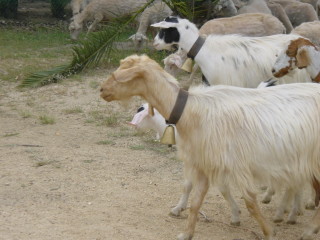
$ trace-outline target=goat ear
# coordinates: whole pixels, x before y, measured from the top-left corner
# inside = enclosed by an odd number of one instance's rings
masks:
[[[297,62],[296,63],[297,67],[299,68],[303,68],[307,67],[310,63],[310,59],[309,58],[308,53],[305,48],[301,48],[303,49],[298,49],[296,57]]]
[[[143,70],[139,67],[135,66],[135,67],[124,69],[119,69],[112,73],[112,77],[118,82],[123,82],[121,83],[128,82],[135,79],[139,77],[143,77]]]
[[[156,23],[151,25],[152,27],[165,28],[176,27],[177,25],[178,24],[173,22],[161,21],[163,22]]]

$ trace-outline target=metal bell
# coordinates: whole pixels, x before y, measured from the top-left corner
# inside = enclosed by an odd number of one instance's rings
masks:
[[[161,136],[160,143],[169,145],[173,145],[176,144],[175,139],[175,131],[173,126],[172,125],[168,125],[165,130],[162,137]]]
[[[191,58],[187,58],[182,67],[181,68],[181,69],[190,73],[191,71],[192,73],[193,66],[193,62]]]

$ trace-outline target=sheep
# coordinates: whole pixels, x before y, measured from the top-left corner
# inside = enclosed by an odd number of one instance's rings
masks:
[[[295,28],[294,29],[291,33],[292,34],[296,34],[309,39],[310,40],[316,45],[319,47],[320,47],[320,21],[315,21],[311,22],[307,22],[303,23]]]
[[[242,1],[247,3],[243,5],[243,6],[238,9],[238,14],[247,13],[252,13],[257,12],[262,13],[271,14],[271,12],[265,0],[251,0],[247,1]],[[242,2],[241,0],[239,1]]]
[[[269,2],[268,0],[267,5],[271,11],[272,15],[278,18],[284,25],[286,29],[286,33],[290,33],[293,29],[292,23],[291,22],[286,12],[282,6],[278,3],[274,2]]]
[[[70,4],[71,5],[72,13],[73,16],[77,15],[77,14],[81,12],[90,1],[91,0],[72,0]]]
[[[209,35],[204,41],[202,46],[194,57],[195,62],[199,65],[204,76],[211,85],[216,85],[220,84],[237,86],[255,88],[262,82],[272,77],[271,69],[277,55],[289,41],[300,37],[296,35],[280,35],[260,37],[248,37],[236,35]],[[188,20],[175,17],[168,17],[163,21],[151,26],[162,28],[154,39],[154,46],[157,50],[166,49],[170,49],[173,44],[178,44],[181,49],[189,55],[191,48],[198,46],[195,42],[201,40],[199,31],[195,25]],[[302,82],[311,81],[306,73],[302,71],[298,71],[294,76],[284,77],[280,83]],[[236,73],[237,78],[233,78]]]
[[[267,0],[268,4],[275,3],[281,5],[285,11],[290,20],[293,27],[299,26],[301,23],[319,20],[316,10],[313,8],[311,4],[290,0]]]
[[[262,13],[272,15],[276,17],[282,22],[286,29],[286,32],[289,33],[293,28],[289,18],[284,10],[281,5],[272,3],[271,5],[267,2],[263,0],[253,0],[249,1],[237,0],[220,0],[219,3],[224,6],[224,8],[218,9],[215,10],[218,11],[214,13],[215,16],[222,17],[226,17],[233,16],[238,14],[251,13]],[[234,9],[237,9],[233,15],[229,13],[234,11]]]
[[[319,20],[317,14],[319,8],[315,10],[311,4],[297,1],[293,0],[251,0],[247,1],[237,0],[219,0],[223,2],[226,8],[222,10],[220,16],[233,10],[234,6],[238,9],[236,14],[249,13],[262,13],[271,14],[278,18],[282,22],[286,28],[286,32],[289,33],[291,32],[293,28],[299,25],[304,22]]]
[[[82,30],[84,22],[93,21],[91,25],[88,28],[88,34],[96,28],[97,24],[103,20],[108,20],[119,17],[127,16],[140,9],[143,5],[147,3],[147,0],[136,0],[132,1],[122,0],[91,0],[91,2],[86,6],[82,12],[74,16],[72,21],[69,26],[70,36],[71,34],[71,39],[76,40]]]
[[[134,117],[129,124],[135,127],[140,130],[145,130],[153,129],[156,133],[156,138],[158,141],[163,134],[167,125],[165,120],[163,116],[154,108],[154,114],[152,117],[149,113],[149,108],[147,103],[146,103],[139,107],[137,112]],[[218,187],[223,196],[228,203],[231,209],[231,225],[236,226],[240,225],[240,218],[239,216],[240,210],[230,191],[230,188],[224,184],[219,184]],[[192,189],[192,183],[191,179],[185,179],[183,193],[178,203],[175,207],[171,209],[170,214],[174,216],[179,216],[181,212],[186,209],[190,193]],[[174,127],[175,131],[176,141],[179,141],[179,135]]]
[[[136,33],[129,37],[134,43],[135,46],[137,50],[139,50],[143,44],[144,40],[148,40],[148,39],[146,35],[147,30],[150,25],[159,21],[171,15],[172,11],[165,3],[161,2],[157,2],[152,5],[144,10],[139,18],[139,25],[138,29]]]
[[[183,160],[187,170],[187,175],[191,177],[193,188],[195,192],[192,201],[185,231],[178,236],[179,240],[191,239],[194,234],[198,213],[210,184],[221,182],[236,186],[243,196],[246,206],[251,214],[259,224],[266,240],[273,240],[273,228],[261,213],[256,198],[256,183],[262,181],[281,182],[295,190],[299,190],[303,183],[308,182],[312,184],[317,194],[315,204],[319,205],[320,193],[320,150],[319,146],[320,136],[320,85],[312,83],[300,83],[279,85],[272,88],[257,89],[241,88],[230,86],[195,87],[186,92],[180,89],[176,79],[164,71],[158,63],[146,56],[133,55],[122,60],[117,70],[113,72],[101,86],[100,95],[106,102],[127,100],[134,96],[140,96],[152,106],[157,109],[164,118],[170,120],[177,111],[181,113],[174,122],[180,137],[177,143],[178,158]],[[315,215],[301,236],[302,240],[311,239],[313,234],[318,232],[320,228],[320,209],[317,209]]]
[[[282,23],[278,19],[273,16],[268,14],[258,13],[249,13],[245,14],[241,14],[233,17],[216,19],[211,20],[205,23],[199,30],[200,35],[221,34],[240,34],[246,36],[258,37],[261,36],[266,36],[278,34],[284,34],[286,30]]]

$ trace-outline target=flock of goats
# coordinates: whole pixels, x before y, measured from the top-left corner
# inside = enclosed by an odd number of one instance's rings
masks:
[[[266,240],[271,240],[275,236],[273,227],[260,212],[256,197],[256,186],[268,186],[263,202],[269,202],[273,194],[285,189],[281,202],[277,208],[274,221],[278,222],[283,221],[285,209],[291,207],[287,222],[292,224],[296,223],[302,204],[306,202],[306,208],[316,208],[315,215],[301,235],[301,240],[310,240],[320,229],[320,208],[318,208],[320,197],[320,68],[320,23],[318,17],[318,0],[299,1],[293,0],[255,0],[243,1],[221,0],[214,8],[213,14],[220,17],[209,21],[200,28],[188,20],[173,16],[171,11],[162,1],[157,1],[141,14],[139,28],[136,34],[130,37],[138,45],[147,40],[146,33],[149,26],[160,29],[152,44],[157,50],[170,49],[178,45],[178,51],[164,59],[165,69],[146,55],[133,55],[121,60],[120,65],[101,86],[101,97],[108,102],[126,100],[133,96],[139,96],[147,101],[138,111],[130,124],[142,128],[151,128],[155,130],[159,139],[168,124],[175,125],[178,158],[183,160],[185,175],[184,191],[177,206],[171,210],[171,214],[178,215],[186,208],[190,191],[194,191],[185,231],[178,236],[179,240],[191,239],[194,234],[198,213],[210,185],[216,185],[231,207],[231,225],[240,225],[239,210],[229,186],[237,186],[251,215],[255,218],[261,228]],[[69,27],[73,39],[77,37],[85,21],[94,20],[88,31],[92,31],[99,20],[111,18],[110,13],[126,14],[142,6],[147,1],[141,0],[93,0],[87,5],[81,1],[73,0],[73,20]],[[195,64],[190,79],[191,84],[195,70],[200,67],[203,77],[203,84],[184,90],[174,77],[188,59],[194,60]]]

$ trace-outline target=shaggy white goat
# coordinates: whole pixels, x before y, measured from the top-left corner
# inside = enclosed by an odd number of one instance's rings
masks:
[[[147,36],[146,35],[148,29],[150,25],[159,21],[171,15],[172,14],[172,10],[163,2],[157,2],[155,3],[144,10],[139,18],[139,25],[138,29],[136,33],[129,37],[134,43],[136,49],[140,49],[143,44],[144,40],[148,40]]]
[[[316,203],[319,204],[320,192],[320,119],[320,85],[312,83],[297,83],[276,86],[272,88],[257,89],[239,88],[231,86],[197,87],[190,90],[187,99],[184,98],[185,106],[176,127],[180,137],[177,144],[178,158],[183,160],[186,167],[189,171],[187,175],[191,177],[194,193],[186,230],[178,236],[180,240],[191,239],[194,234],[198,213],[209,187],[210,183],[224,182],[236,186],[241,193],[249,211],[261,227],[266,240],[271,240],[273,236],[273,228],[265,219],[261,213],[256,200],[256,183],[270,180],[275,183],[283,183],[295,190],[299,190],[306,182],[312,183],[317,192]],[[179,95],[183,92],[174,78],[163,70],[160,65],[146,56],[140,56],[134,55],[122,60],[118,69],[102,84],[100,96],[108,102],[127,99],[133,96],[140,96],[159,111],[161,115],[168,119]],[[303,240],[311,239],[313,234],[320,230],[320,208],[316,214],[308,225],[301,238]]]
[[[89,21],[93,21],[92,24],[88,28],[88,33],[92,31],[96,28],[97,24],[103,20],[109,20],[114,18],[126,16],[131,14],[136,11],[140,8],[147,3],[147,0],[129,0],[131,1],[125,0],[92,0],[84,9],[81,13],[77,14],[73,17],[73,21],[70,23],[69,28],[70,34],[72,39],[75,40],[79,37],[78,36],[82,30],[84,23]]]
[[[154,108],[154,116],[149,115],[149,108],[147,103],[146,103],[139,107],[137,112],[134,117],[129,124],[135,127],[140,130],[144,130],[145,131],[151,129],[157,132],[156,138],[158,141],[164,132],[166,127],[168,126],[163,116]],[[218,184],[218,187],[223,196],[228,203],[231,209],[231,225],[237,226],[240,225],[240,220],[239,213],[240,215],[240,210],[232,195],[231,196],[230,188],[224,184]],[[186,178],[184,184],[183,193],[177,205],[173,208],[171,210],[170,214],[175,216],[179,216],[181,212],[186,209],[190,193],[192,189],[192,180]],[[179,141],[179,135],[174,127],[175,131],[176,141]],[[185,172],[189,172],[186,169]]]
[[[236,35],[209,35],[200,49],[194,58],[195,62],[199,65],[203,74],[211,85],[216,85],[220,84],[256,88],[261,82],[271,78],[272,74],[271,70],[277,54],[292,40],[300,37],[296,35],[279,35],[260,37],[248,37]],[[168,17],[163,21],[151,26],[162,28],[154,39],[154,46],[157,50],[166,49],[170,49],[174,44],[178,44],[181,50],[188,52],[195,46],[200,34],[196,26],[188,20],[175,17]],[[309,81],[307,73],[299,71],[293,76],[284,77],[280,83],[305,82]]]
[[[314,21],[312,22],[307,22],[303,23],[292,30],[291,34],[296,34],[308,39],[312,42],[319,47],[320,47],[320,21]]]

